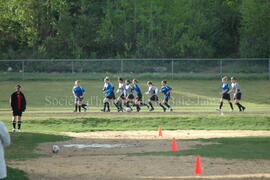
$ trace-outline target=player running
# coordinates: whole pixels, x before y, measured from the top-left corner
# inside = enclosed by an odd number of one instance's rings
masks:
[[[119,113],[119,108],[117,104],[114,92],[114,87],[112,83],[110,81],[109,77],[105,77],[104,82],[105,83],[104,86],[103,90],[105,94],[105,97],[103,101],[104,107],[101,111],[106,112],[110,112],[110,108],[109,101],[112,100],[118,111]]]
[[[130,108],[131,110],[132,111],[131,105],[132,107],[134,104],[134,98],[135,98],[133,93],[134,89],[132,85],[130,80],[126,80],[125,83],[125,93],[126,101],[125,103],[126,107]]]
[[[227,82],[227,78],[226,76],[222,78],[222,84],[221,88],[222,90],[221,94],[220,105],[218,109],[216,110],[220,112],[222,111],[223,101],[226,100],[227,100],[230,106],[230,111],[228,112],[232,112],[234,111],[233,106],[231,102],[230,93],[229,95],[230,88]]]
[[[10,103],[13,113],[12,123],[13,127],[13,132],[20,132],[21,130],[22,118],[21,120],[22,114],[26,109],[26,99],[24,95],[21,91],[21,86],[19,85],[16,86],[16,90],[15,92],[11,94],[10,99]],[[18,123],[18,129],[16,129],[16,120]]]
[[[161,91],[164,95],[164,97],[163,104],[171,111],[169,112],[173,112],[173,108],[168,104],[168,102],[170,98],[172,89],[171,87],[167,85],[167,81],[165,80],[164,79],[161,83]],[[165,110],[164,113],[166,110],[165,108]]]
[[[79,110],[80,113],[81,111],[81,106],[84,110],[85,112],[87,109],[87,105],[82,103],[84,96],[85,90],[84,88],[80,86],[80,82],[81,81],[77,80],[75,82],[74,88],[73,86],[72,92],[74,96],[75,100],[74,105],[75,103],[75,108],[74,112],[77,112]]]
[[[161,104],[163,103],[159,102],[158,93],[158,88],[155,87],[151,81],[149,81],[147,82],[148,90],[145,94],[146,94],[151,96],[149,100],[148,99],[149,107],[150,107],[149,111],[153,111],[154,109],[152,102],[152,101],[157,103],[158,104],[162,107],[164,113],[166,110],[166,108]]]
[[[239,86],[238,81],[236,77],[231,77],[231,88],[230,92],[233,92],[235,104],[238,106],[240,112],[243,112],[246,108],[240,104],[241,96],[242,94],[240,90],[240,84]]]
[[[134,90],[135,91],[137,96],[135,100],[135,104],[134,104],[136,107],[138,113],[141,109],[140,106],[143,105],[148,107],[148,108],[150,107],[146,104],[142,102],[142,93],[139,85],[137,80],[136,79],[132,79],[134,80],[132,81]]]
[[[119,111],[123,112],[123,108],[122,105],[124,101],[124,104],[126,100],[125,93],[126,89],[125,91],[125,86],[124,79],[120,77],[118,79],[119,84],[117,92],[118,93],[121,95],[117,98],[117,102],[116,104],[118,105],[119,109]]]

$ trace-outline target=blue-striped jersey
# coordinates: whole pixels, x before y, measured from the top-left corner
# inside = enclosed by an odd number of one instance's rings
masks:
[[[222,90],[222,94],[227,94],[229,92],[230,88],[228,83],[223,83],[221,87]]]
[[[133,88],[138,96],[142,95],[142,93],[139,85],[138,84],[134,84],[133,87]]]
[[[110,81],[109,83],[105,83],[104,86],[104,90],[106,95],[110,95],[111,94],[114,92],[114,87],[112,83]]]
[[[170,96],[170,91],[173,89],[169,86],[162,86],[161,88],[161,92],[165,94],[163,95],[167,97]]]
[[[74,86],[72,90],[72,91],[74,95],[74,96],[78,97],[83,96],[84,92],[85,92],[84,88],[80,86]]]

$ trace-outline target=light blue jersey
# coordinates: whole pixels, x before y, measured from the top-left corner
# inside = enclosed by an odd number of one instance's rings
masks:
[[[106,95],[109,95],[114,93],[114,87],[112,83],[110,81],[109,83],[105,83],[104,86],[104,90]]]
[[[83,95],[85,91],[83,87],[79,86],[74,86],[72,90],[73,93],[75,97],[79,97],[83,96]]]
[[[138,84],[134,84],[133,88],[138,96],[142,96],[142,93],[139,85]]]

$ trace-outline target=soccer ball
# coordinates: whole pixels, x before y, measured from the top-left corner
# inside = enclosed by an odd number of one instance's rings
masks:
[[[131,108],[129,107],[127,107],[126,110],[126,112],[131,112]]]
[[[54,153],[58,153],[60,151],[60,147],[57,145],[53,145],[52,148],[52,152]]]

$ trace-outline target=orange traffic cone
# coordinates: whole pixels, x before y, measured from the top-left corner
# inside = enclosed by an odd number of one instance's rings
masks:
[[[172,143],[172,150],[173,152],[177,152],[178,150],[178,148],[177,143],[175,138],[173,138]]]
[[[196,158],[195,170],[195,174],[202,174],[203,173],[201,165],[200,157],[199,154]]]
[[[162,131],[162,127],[160,125],[159,130],[159,136],[163,136]]]

